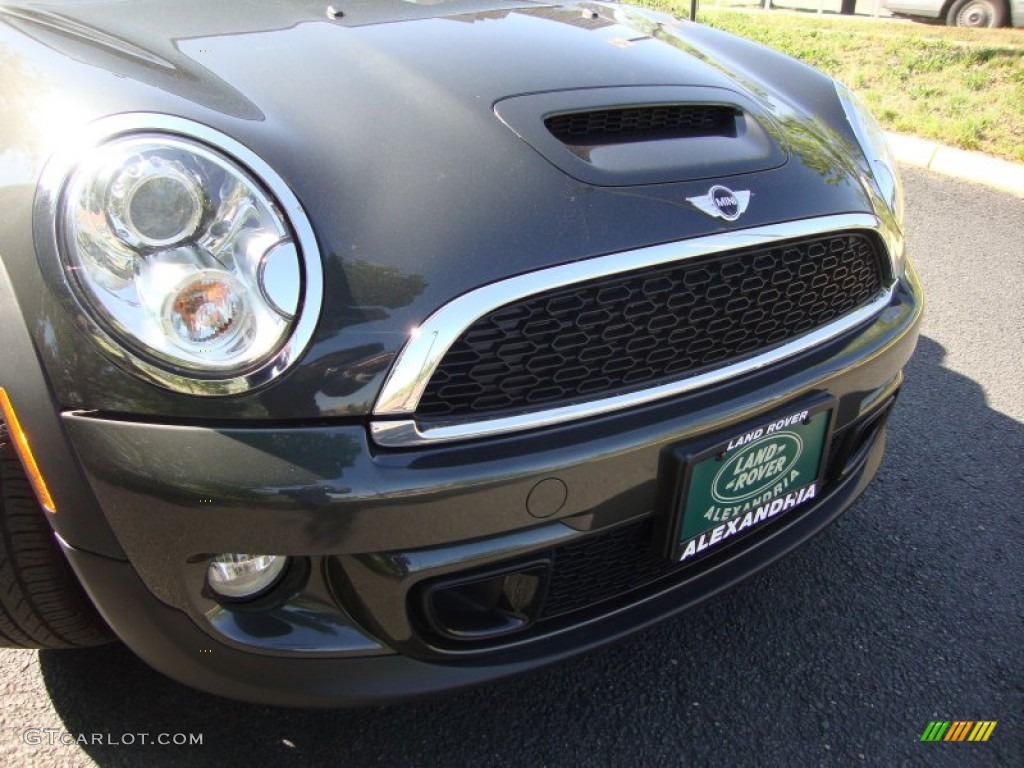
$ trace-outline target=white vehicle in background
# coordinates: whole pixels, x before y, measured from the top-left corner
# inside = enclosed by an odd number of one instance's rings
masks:
[[[1024,0],[883,0],[881,4],[895,15],[909,17],[921,21],[932,20],[943,21],[950,26],[973,27],[1024,27]]]

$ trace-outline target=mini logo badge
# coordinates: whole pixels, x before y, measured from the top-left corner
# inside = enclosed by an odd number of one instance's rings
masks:
[[[751,191],[741,191],[735,192],[719,184],[711,187],[706,195],[686,199],[699,210],[713,217],[721,218],[727,221],[735,221],[746,211],[751,195]]]

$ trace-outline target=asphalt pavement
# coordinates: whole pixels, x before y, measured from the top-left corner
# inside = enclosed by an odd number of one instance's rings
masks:
[[[724,596],[614,647],[511,681],[418,703],[361,711],[302,711],[250,706],[190,690],[155,673],[120,646],[77,652],[0,651],[0,766],[264,766],[291,765],[484,766],[1024,766],[1024,364],[1024,199],[917,170],[906,170],[908,240],[929,300],[921,340],[891,424],[887,456],[877,481],[842,520],[803,548]],[[997,723],[987,743],[921,743],[920,736],[933,720],[989,720]],[[159,734],[201,736],[201,746],[159,746]],[[61,739],[85,739],[88,744],[61,746]]]

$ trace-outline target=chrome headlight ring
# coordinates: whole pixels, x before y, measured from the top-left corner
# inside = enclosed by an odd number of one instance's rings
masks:
[[[313,229],[298,200],[276,172],[248,148],[223,133],[187,119],[158,114],[134,113],[108,117],[90,124],[73,146],[63,148],[48,161],[39,183],[34,213],[34,234],[41,267],[65,306],[109,358],[136,375],[172,391],[202,396],[242,394],[271,382],[290,368],[311,342],[323,303],[323,268]]]

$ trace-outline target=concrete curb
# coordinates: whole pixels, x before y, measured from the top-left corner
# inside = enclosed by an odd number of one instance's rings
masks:
[[[945,175],[986,185],[1024,197],[1024,165],[991,157],[982,153],[952,148],[912,136],[893,133],[885,133],[889,144],[899,162],[928,169]]]

